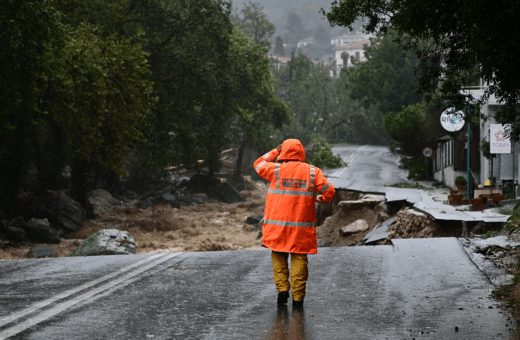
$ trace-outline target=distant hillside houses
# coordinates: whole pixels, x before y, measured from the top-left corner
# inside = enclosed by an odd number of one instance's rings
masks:
[[[288,62],[292,59],[288,58],[282,57],[269,56],[268,58],[270,59],[276,69],[279,69],[288,65]]]
[[[315,44],[316,42],[316,40],[311,37],[304,39],[297,42],[297,47],[299,48],[304,47],[311,44]]]
[[[364,34],[354,34],[350,35],[344,35],[335,37],[331,39],[331,44],[337,47],[343,46],[346,45],[365,40],[369,38],[369,36]]]
[[[333,48],[335,52],[335,56],[336,68],[338,72],[344,67],[348,67],[353,66],[352,59],[362,62],[367,60],[363,50],[364,46],[371,46],[371,41],[368,39],[360,41],[337,47]]]

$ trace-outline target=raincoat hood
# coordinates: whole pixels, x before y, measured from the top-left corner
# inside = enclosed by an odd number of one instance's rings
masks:
[[[278,158],[280,160],[292,160],[305,161],[306,155],[305,157],[305,152],[303,146],[299,140],[295,139],[287,139],[282,144],[282,149],[280,154]]]

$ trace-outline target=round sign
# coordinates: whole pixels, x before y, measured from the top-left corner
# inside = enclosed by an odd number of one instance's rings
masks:
[[[442,113],[440,118],[441,124],[445,130],[450,132],[454,132],[458,131],[462,129],[465,123],[464,117],[464,113],[461,111],[455,111],[455,108],[448,108]]]
[[[426,158],[431,158],[433,156],[434,150],[430,147],[425,147],[422,151],[422,155]]]

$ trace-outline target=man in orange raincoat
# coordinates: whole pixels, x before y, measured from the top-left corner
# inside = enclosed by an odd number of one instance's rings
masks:
[[[266,200],[263,229],[263,236],[262,245],[272,250],[272,257],[275,283],[278,291],[278,304],[287,303],[290,288],[292,285],[293,307],[302,307],[308,275],[308,263],[307,254],[316,254],[317,250],[315,202],[329,202],[336,195],[332,183],[327,180],[320,169],[304,162],[305,158],[305,151],[300,141],[295,139],[287,139],[279,146],[256,160],[254,164],[255,169],[260,176],[270,182]],[[289,272],[288,259],[291,254],[291,281],[289,284]]]

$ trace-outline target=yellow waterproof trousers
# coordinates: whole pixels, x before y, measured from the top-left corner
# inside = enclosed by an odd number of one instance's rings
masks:
[[[274,279],[278,292],[289,291],[292,284],[292,292],[293,300],[298,301],[304,300],[306,289],[306,284],[308,277],[308,261],[307,254],[303,254],[291,253],[291,283],[289,283],[289,268],[288,261],[289,253],[279,252],[272,251],[272,260],[274,272]]]

